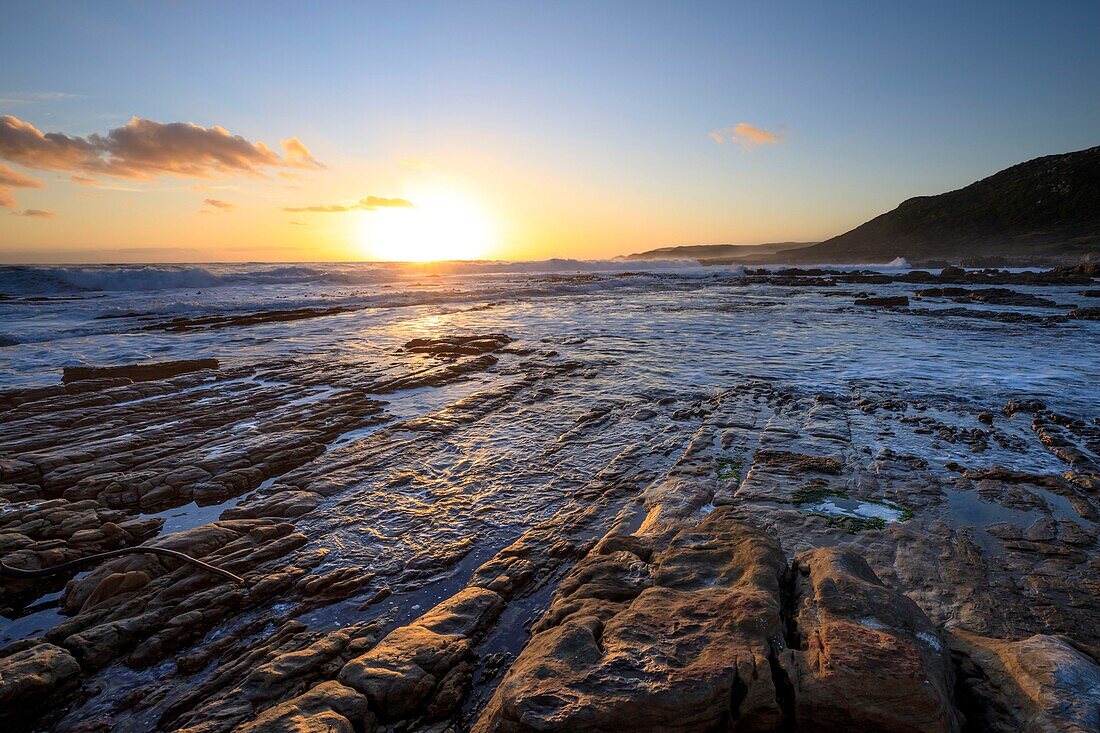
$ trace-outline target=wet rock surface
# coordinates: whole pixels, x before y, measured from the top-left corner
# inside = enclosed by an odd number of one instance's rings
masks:
[[[107,550],[148,544],[178,550],[244,577],[244,587],[157,555],[127,555],[59,576],[4,580],[0,598],[0,713],[11,730],[357,731],[863,730],[916,731],[1095,730],[1100,640],[1100,426],[1094,398],[1072,381],[1077,398],[1000,383],[946,391],[936,364],[978,348],[995,366],[1016,339],[1043,325],[1042,343],[1083,348],[1096,324],[1066,317],[1036,299],[970,294],[1001,287],[1064,304],[1093,276],[1080,268],[1047,273],[957,272],[895,274],[805,270],[684,282],[632,306],[685,328],[703,318],[723,323],[811,297],[816,318],[767,327],[786,339],[842,322],[842,337],[878,347],[890,329],[929,328],[938,354],[921,375],[831,362],[832,387],[730,361],[753,343],[751,327],[669,352],[677,338],[664,324],[640,336],[548,322],[523,334],[505,305],[430,313],[423,326],[367,346],[344,338],[339,357],[318,352],[250,359],[221,357],[217,366],[149,375],[130,366],[6,390],[0,398],[0,560],[13,568],[45,568]],[[930,288],[965,287],[967,294],[922,296],[923,306],[940,317],[916,319],[907,307],[853,308],[852,298],[907,298]],[[270,327],[261,322],[210,321],[179,329],[180,339]],[[537,284],[589,288],[614,278],[587,275]],[[344,311],[293,320],[301,328],[351,317]],[[953,315],[951,298],[966,298],[965,317]],[[811,356],[782,365],[795,376]],[[834,359],[829,348],[817,346],[811,358]],[[468,326],[440,331],[439,318]]]

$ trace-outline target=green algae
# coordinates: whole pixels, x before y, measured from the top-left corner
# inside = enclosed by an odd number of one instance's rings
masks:
[[[724,456],[720,455],[715,458],[717,478],[721,480],[740,479],[743,467],[743,458],[736,456]]]

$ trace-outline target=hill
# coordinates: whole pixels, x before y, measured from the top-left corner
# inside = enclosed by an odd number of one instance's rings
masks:
[[[679,259],[697,259],[702,260],[734,258],[756,255],[765,255],[785,250],[794,250],[816,244],[812,242],[779,242],[752,245],[718,244],[673,246],[654,249],[628,255],[622,259],[631,260]]]
[[[901,256],[915,265],[932,261],[975,265],[1048,264],[1074,263],[1086,259],[1100,259],[1100,146],[1076,152],[1042,157],[1010,167],[961,189],[934,196],[916,197],[846,233],[806,248],[785,250],[763,257],[753,257],[756,262],[813,263],[885,263]]]

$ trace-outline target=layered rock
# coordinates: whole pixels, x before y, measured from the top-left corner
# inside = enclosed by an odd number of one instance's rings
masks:
[[[354,691],[335,682],[330,681],[319,684],[309,691],[269,709],[255,719],[234,728],[235,733],[305,733],[315,731],[327,733],[355,733],[374,729],[374,717],[369,711],[366,699]]]
[[[209,369],[217,369],[220,362],[216,359],[195,359],[164,362],[125,365],[119,366],[83,367],[64,367],[62,381],[66,383],[97,379],[124,379],[132,381],[150,381],[161,380],[187,373]]]
[[[977,729],[1000,733],[1019,731],[1057,731],[1075,733],[1100,730],[1100,669],[1096,659],[1076,648],[1063,637],[1036,635],[1017,641],[995,639],[957,631],[948,637],[952,652],[957,657],[960,671],[961,704]]]
[[[795,578],[792,641],[798,645],[782,658],[792,686],[794,717],[797,730],[828,731],[871,730],[911,733],[959,730],[952,699],[954,678],[949,656],[935,626],[913,601],[883,584],[861,557],[848,549],[822,548],[798,555],[793,565]]]
[[[0,721],[12,725],[25,722],[61,702],[76,686],[82,670],[77,661],[62,648],[48,643],[41,643],[6,650],[0,658]]]
[[[752,527],[732,520],[728,511],[719,509],[697,527],[677,533],[665,547],[654,547],[642,538],[608,538],[597,553],[583,561],[562,586],[544,621],[502,682],[475,730],[482,733],[539,730],[602,731],[628,728],[639,731],[686,731],[721,729],[734,719],[742,730],[776,729],[782,716],[773,675],[774,644],[783,637],[779,589],[788,566],[776,543]]]

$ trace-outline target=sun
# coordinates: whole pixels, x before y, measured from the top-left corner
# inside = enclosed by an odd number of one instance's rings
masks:
[[[476,201],[451,190],[427,189],[409,193],[407,197],[413,207],[381,208],[363,213],[359,229],[359,240],[364,250],[372,259],[388,261],[422,262],[444,260],[467,260],[484,258],[497,244],[498,232],[495,222]]]

